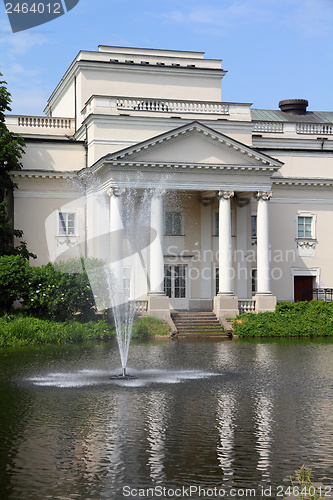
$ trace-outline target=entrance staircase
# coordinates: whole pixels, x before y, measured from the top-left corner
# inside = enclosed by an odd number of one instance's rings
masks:
[[[172,319],[177,330],[176,337],[223,337],[227,338],[229,335],[223,331],[222,325],[220,323],[213,312],[204,312],[174,311],[171,315]]]

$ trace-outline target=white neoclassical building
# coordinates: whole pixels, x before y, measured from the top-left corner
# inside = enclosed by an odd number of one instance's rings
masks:
[[[265,311],[274,309],[277,300],[300,300],[312,297],[313,291],[333,288],[333,112],[309,112],[307,100],[299,99],[281,101],[275,110],[252,109],[251,104],[221,101],[221,79],[227,74],[221,67],[221,61],[204,59],[204,53],[101,46],[97,52],[82,51],[78,54],[49,99],[43,116],[7,116],[7,124],[10,129],[23,135],[27,144],[23,170],[12,173],[19,188],[14,193],[15,226],[23,230],[29,249],[38,255],[37,265],[74,256],[97,257],[112,265],[121,262],[118,272],[127,296],[152,315],[167,317],[173,309],[214,311],[219,318],[231,317],[243,310]]]

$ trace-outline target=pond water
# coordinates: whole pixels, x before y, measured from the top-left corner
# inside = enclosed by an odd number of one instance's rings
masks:
[[[119,354],[115,343],[87,343],[76,345],[32,347],[0,350],[0,498],[6,500],[68,499],[93,500],[135,498],[248,498],[251,492],[252,498],[283,498],[282,492],[290,483],[289,478],[303,463],[313,469],[316,480],[328,485],[333,483],[333,341],[305,341],[169,340],[131,343],[128,372],[139,378],[127,382],[111,380],[110,375],[120,372]],[[326,498],[333,498],[333,490],[328,486]]]

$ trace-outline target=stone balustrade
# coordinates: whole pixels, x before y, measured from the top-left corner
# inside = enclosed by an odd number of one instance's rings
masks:
[[[138,300],[134,301],[134,309],[136,313],[143,313],[147,312],[148,308],[148,300]]]
[[[294,124],[290,122],[280,123],[282,122],[254,122],[253,132],[274,133],[279,133],[292,132],[291,128],[298,134],[326,135],[333,135],[333,125],[329,124],[300,123]]]
[[[279,133],[283,133],[283,124],[278,122],[256,122],[254,124],[253,131],[256,132]]]
[[[31,116],[16,116],[17,121],[16,125],[22,127],[34,127],[43,128],[64,129],[74,129],[74,119],[68,118],[45,117]]]
[[[238,306],[239,312],[240,314],[250,312],[255,312],[255,299],[239,299],[238,302]]]
[[[116,103],[117,109],[122,110],[139,111],[160,112],[165,113],[169,112],[176,113],[196,113],[203,114],[205,113],[220,114],[224,115],[229,114],[229,105],[225,103],[214,102],[196,101],[163,100],[157,99],[144,99],[122,98],[117,98]]]
[[[296,125],[296,132],[299,134],[312,134],[319,135],[317,134],[332,135],[333,133],[333,125],[329,124],[307,124],[301,123]]]

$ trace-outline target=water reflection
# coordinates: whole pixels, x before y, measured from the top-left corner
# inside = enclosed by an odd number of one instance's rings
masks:
[[[153,391],[149,396],[147,414],[148,439],[149,451],[148,465],[150,469],[150,476],[153,481],[157,483],[161,483],[165,482],[164,466],[166,437],[168,406],[166,398],[162,391]]]
[[[263,480],[267,480],[270,478],[271,456],[271,449],[273,436],[272,435],[272,424],[274,423],[273,406],[273,400],[265,396],[259,396],[255,398],[255,422],[256,428],[255,433],[257,440],[256,449],[259,455],[257,469],[261,471]]]
[[[235,454],[234,445],[234,435],[235,429],[234,416],[236,405],[235,398],[233,395],[225,394],[220,390],[217,395],[217,428],[219,436],[219,443],[217,447],[217,455],[220,466],[223,472],[223,481],[225,485],[230,479],[231,481],[234,473],[233,463]]]
[[[170,487],[193,485],[209,488],[222,485],[256,487],[260,485],[278,485],[304,463],[313,468],[317,478],[333,478],[333,404],[332,391],[333,369],[333,343],[191,342],[135,343],[131,350],[131,368],[139,377],[138,382],[116,383],[108,377],[118,362],[117,349],[112,344],[39,348],[0,353],[0,393],[2,404],[0,408],[0,491],[4,499],[12,500],[61,499],[122,500],[124,486],[147,488],[159,485]]]

